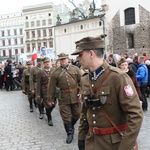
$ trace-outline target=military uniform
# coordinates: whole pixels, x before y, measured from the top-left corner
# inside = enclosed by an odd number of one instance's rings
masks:
[[[42,99],[43,101],[44,106],[46,109],[46,114],[48,119],[48,123],[51,127],[53,125],[52,120],[52,118],[51,113],[54,107],[50,107],[47,103],[47,91],[48,83],[50,79],[51,75],[54,70],[54,68],[44,68],[44,67],[40,69],[42,70],[38,72],[37,76],[38,80],[37,81],[37,92],[36,90],[37,95],[38,95],[41,97],[36,99]],[[45,62],[50,61],[50,59],[46,57],[46,58],[43,59],[43,63],[47,63]]]
[[[79,119],[80,111],[80,103],[79,103],[77,95],[78,95],[78,87],[81,77],[81,73],[78,67],[77,67],[73,65],[68,65],[65,67],[59,67],[52,73],[49,85],[48,97],[48,101],[51,102],[53,102],[55,98],[55,95],[56,87],[59,87],[60,91],[60,97],[58,98],[60,110],[60,114],[62,118],[67,134],[73,136],[74,130],[74,126],[78,119]],[[68,58],[68,55],[63,53],[62,52],[59,56],[58,54],[59,59],[63,59]],[[68,140],[65,142],[69,143],[73,140]]]
[[[41,99],[36,99],[36,96],[34,96],[38,94],[36,94],[37,88],[36,90],[37,84],[37,75],[40,70],[41,70],[42,60],[41,58],[37,58],[37,66],[32,67],[30,73],[30,90],[31,92],[34,91],[33,95],[34,99],[35,106],[36,105],[38,105],[39,112],[40,114],[39,118],[42,119],[43,119],[43,111],[44,107],[42,101],[41,103]]]
[[[22,86],[22,91],[26,94],[27,94],[29,102],[30,108],[30,112],[33,112],[33,108],[32,95],[30,89],[29,79],[31,68],[29,67],[23,71],[23,74],[21,82]],[[32,63],[33,62],[29,61],[25,64],[30,65],[32,65]]]
[[[101,150],[133,150],[135,145],[136,140],[141,126],[143,116],[143,112],[140,103],[138,95],[132,81],[129,76],[118,68],[110,67],[103,59],[103,49],[104,43],[100,37],[96,38],[92,37],[87,37],[82,39],[76,43],[76,51],[72,54],[74,55],[82,53],[83,54],[78,56],[80,62],[84,62],[87,58],[91,58],[89,68],[89,73],[84,76],[81,80],[81,91],[83,99],[83,104],[80,118],[80,122],[78,131],[78,144],[79,150]],[[91,51],[86,53],[84,50]],[[97,58],[97,62],[93,61]],[[99,68],[97,63],[100,63]],[[87,64],[84,65],[88,68]]]

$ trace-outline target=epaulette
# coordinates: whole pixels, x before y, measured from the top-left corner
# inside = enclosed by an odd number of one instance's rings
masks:
[[[120,68],[111,66],[109,68],[110,70],[119,74],[122,74],[123,72]]]

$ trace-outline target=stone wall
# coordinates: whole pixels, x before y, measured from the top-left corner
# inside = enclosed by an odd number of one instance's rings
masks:
[[[118,11],[112,20],[111,24],[111,28],[109,31],[109,45],[112,45],[113,47],[113,53],[117,53],[121,55],[123,55],[126,53],[127,53],[132,56],[135,53],[142,54],[143,52],[147,52],[149,55],[150,58],[150,12],[149,12],[141,6],[139,4],[139,23],[137,24],[130,25],[120,26],[120,11]],[[132,48],[129,47],[129,39],[130,35],[133,35],[134,39],[134,47]],[[113,35],[110,35],[111,34]]]

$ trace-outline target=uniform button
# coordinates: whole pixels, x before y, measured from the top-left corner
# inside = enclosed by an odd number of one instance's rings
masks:
[[[94,87],[94,84],[92,84],[92,87]]]
[[[104,92],[101,93],[104,94]]]
[[[95,114],[93,114],[93,117],[95,117]]]
[[[93,110],[95,110],[95,107],[93,107]]]
[[[96,124],[96,121],[93,121],[93,124]]]
[[[86,121],[86,119],[83,120]]]

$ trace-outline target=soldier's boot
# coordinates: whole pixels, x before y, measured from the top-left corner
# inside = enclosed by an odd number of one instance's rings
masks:
[[[43,119],[43,110],[42,105],[38,104],[39,114],[39,119]]]
[[[33,112],[33,107],[32,98],[29,98],[29,100],[30,112]]]
[[[69,144],[72,142],[73,138],[73,132],[72,123],[66,123],[68,124],[64,124],[65,129],[67,133],[66,143]]]
[[[48,120],[48,124],[49,126],[53,126],[52,118],[51,111],[52,113],[52,108],[46,108],[46,113]]]
[[[79,119],[72,119],[72,124],[73,133],[74,135],[75,130],[74,126],[78,120]]]

